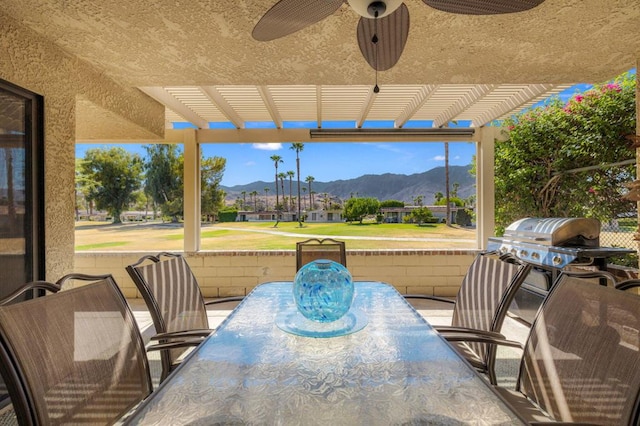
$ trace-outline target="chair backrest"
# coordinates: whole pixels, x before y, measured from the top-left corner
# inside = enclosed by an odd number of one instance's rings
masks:
[[[135,263],[125,267],[144,299],[149,310],[157,333],[161,333],[209,328],[206,308],[202,294],[193,272],[182,255],[170,253],[161,253],[155,256],[144,256]],[[161,358],[164,372],[168,372],[175,361],[185,352],[186,348],[161,351]]]
[[[345,242],[327,238],[321,239],[313,238],[300,242],[296,242],[296,270],[299,270],[301,267],[314,260],[321,259],[331,260],[339,263],[346,267],[346,257]]]
[[[15,304],[0,307],[0,369],[9,390],[15,412],[21,425],[45,425],[81,423],[110,424],[120,418],[147,396],[152,390],[148,364],[143,342],[133,316],[122,294],[111,276],[104,276],[96,282],[86,286]]]
[[[638,424],[638,405],[640,401],[640,296],[602,285],[595,285],[588,274],[562,272],[554,284],[547,298],[533,323],[530,335],[524,349],[518,384],[518,389],[558,421],[617,425]]]
[[[31,294],[35,291],[47,292],[56,293],[60,290],[60,286],[56,283],[52,283],[47,281],[39,280],[27,283],[23,286],[19,288],[11,294],[0,300],[0,305],[7,305],[9,304],[23,301],[23,297],[24,297],[31,293]]]
[[[531,269],[531,265],[520,262],[515,258],[501,259],[497,254],[484,252],[478,254],[466,272],[457,295],[452,318],[452,326],[499,332],[510,305],[518,289]],[[477,342],[467,343],[485,364],[494,358],[495,346]]]

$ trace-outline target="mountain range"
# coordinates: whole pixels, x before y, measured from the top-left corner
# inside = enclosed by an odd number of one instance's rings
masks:
[[[387,173],[378,175],[368,174],[353,179],[329,181],[330,182],[313,181],[311,185],[312,191],[317,194],[327,193],[333,198],[347,199],[353,196],[362,197],[374,197],[381,201],[386,200],[400,200],[410,205],[416,196],[423,196],[423,203],[430,206],[435,200],[435,194],[439,192],[445,195],[445,167],[437,167],[422,173],[408,175]],[[472,165],[464,166],[449,166],[449,178],[451,187],[458,183],[457,196],[464,199],[476,193],[475,178],[470,172]],[[245,190],[248,201],[250,192],[256,191],[260,196],[265,197],[265,188],[269,188],[268,193],[268,199],[275,199],[276,192],[274,182],[256,181],[245,185],[220,186],[227,194],[227,201],[233,203]],[[285,195],[289,196],[289,182],[285,180]],[[293,185],[294,197],[297,192],[297,183],[294,178]],[[301,182],[302,186],[307,187],[307,182]]]

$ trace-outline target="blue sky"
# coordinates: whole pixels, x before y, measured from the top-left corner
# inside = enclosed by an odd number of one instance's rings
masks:
[[[304,148],[300,155],[301,177],[312,176],[318,181],[324,182],[333,180],[354,178],[367,174],[397,173],[402,174],[420,173],[444,165],[444,144],[435,142],[414,142],[336,143],[324,143],[314,142],[304,144]],[[295,151],[290,149],[291,143],[249,144],[202,144],[204,157],[220,156],[227,159],[227,163],[222,183],[226,186],[245,184],[260,180],[269,182],[274,179],[275,168],[270,156],[279,155],[284,160],[279,166],[279,172],[296,171]],[[475,152],[475,143],[450,142],[449,147],[449,159],[451,165],[468,165]],[[88,148],[107,148],[114,145],[77,144],[76,149],[76,156],[81,159]],[[141,146],[129,144],[116,145],[144,156],[145,151]]]
[[[301,177],[312,176],[318,181],[324,182],[333,180],[354,178],[367,174],[378,174],[389,173],[408,174],[419,173],[444,165],[444,143],[426,142],[327,143],[314,142],[305,144],[300,156],[301,162]],[[275,144],[203,144],[203,152],[206,157],[217,156],[226,158],[227,164],[222,184],[226,186],[245,184],[260,180],[269,182],[274,179],[274,162],[269,158],[273,155],[280,155],[284,161],[279,166],[279,172],[296,171],[295,152],[290,149],[291,143]],[[452,165],[469,165],[475,152],[475,143],[450,142],[449,147],[449,160]],[[593,86],[586,84],[582,84],[571,87],[558,95],[565,102],[574,94],[586,91]],[[110,145],[97,145],[77,144],[75,157],[82,158],[86,150],[92,147],[106,147]],[[124,149],[144,155],[145,151],[140,145],[123,144]],[[352,123],[323,123],[323,128],[336,127],[354,127]],[[365,127],[392,127],[394,123],[365,123]],[[307,127],[316,123],[285,123],[285,127]],[[410,123],[405,127],[431,127],[430,123],[420,122]],[[259,123],[249,123],[247,127],[264,127]],[[211,127],[230,127],[230,123]],[[466,123],[459,123],[463,128]]]

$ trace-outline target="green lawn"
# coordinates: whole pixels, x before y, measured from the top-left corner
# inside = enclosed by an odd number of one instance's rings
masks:
[[[440,248],[475,248],[475,230],[455,227],[448,227],[443,224],[432,224],[420,226],[407,224],[343,223],[305,223],[301,228],[297,222],[280,222],[276,228],[274,222],[232,222],[234,223],[204,224],[201,230],[201,245],[203,250],[265,250],[294,249],[297,241],[316,236],[346,237],[348,249],[397,249]],[[180,224],[163,224],[158,222],[115,225],[108,223],[86,222],[77,222],[76,227],[76,251],[105,250],[183,250],[183,230]]]

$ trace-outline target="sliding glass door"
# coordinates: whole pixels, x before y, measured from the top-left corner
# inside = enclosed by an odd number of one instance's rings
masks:
[[[7,296],[26,282],[44,278],[44,246],[43,207],[44,194],[43,173],[43,97],[0,80],[0,298]]]

